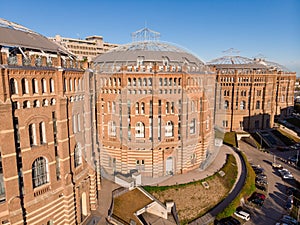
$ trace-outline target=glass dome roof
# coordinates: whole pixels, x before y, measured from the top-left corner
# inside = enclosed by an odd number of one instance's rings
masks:
[[[263,58],[253,58],[255,59],[239,56],[235,55],[237,56],[225,56],[212,60],[207,63],[209,65],[217,65],[215,66],[229,65],[241,67],[241,66],[245,65],[249,66],[253,68],[257,67],[258,68],[262,68],[262,67],[273,70],[274,69],[285,72],[290,72],[290,70],[284,66],[274,62],[268,61]]]

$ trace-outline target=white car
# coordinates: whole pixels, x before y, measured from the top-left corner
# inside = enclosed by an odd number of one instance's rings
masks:
[[[240,210],[241,211],[236,211],[235,210],[234,215],[247,221],[251,220],[250,219],[250,214],[244,211]]]
[[[285,168],[281,168],[283,169],[279,169],[278,171],[281,175],[282,177],[285,173],[290,172]]]
[[[283,174],[282,177],[284,179],[293,179],[294,178],[292,174],[289,172],[287,172]]]

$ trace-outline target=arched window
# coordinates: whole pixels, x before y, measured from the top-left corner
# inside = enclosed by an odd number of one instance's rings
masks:
[[[206,122],[206,129],[207,131],[210,127],[209,125],[210,121],[210,117],[208,115]]]
[[[45,122],[40,122],[39,125],[40,138],[40,142],[41,144],[45,144],[46,142],[46,135]]]
[[[41,81],[42,83],[42,93],[46,93],[47,91],[47,84],[46,79],[43,78]]]
[[[191,101],[191,111],[194,112],[195,112],[195,101]]]
[[[64,91],[67,91],[68,90],[67,86],[68,88],[67,80],[68,79],[64,78]]]
[[[152,86],[152,78],[148,78],[148,86]]]
[[[27,100],[23,102],[23,108],[30,108],[30,101],[27,101]]]
[[[133,86],[136,86],[136,78],[133,78]]]
[[[245,101],[241,101],[240,104],[240,108],[241,110],[245,110],[246,108],[246,102]]]
[[[192,120],[190,124],[190,134],[195,134],[196,130],[196,119],[195,118],[193,119]]]
[[[229,102],[230,101],[226,100],[224,102],[224,109],[228,109],[229,107]]]
[[[145,78],[143,78],[143,86],[147,86],[147,79]]]
[[[54,86],[54,81],[51,77],[50,79],[50,93],[53,93],[55,90],[55,86],[54,88],[55,84]]]
[[[116,111],[116,103],[114,102],[112,102],[112,113],[115,113]]]
[[[12,78],[11,80],[10,78],[10,86],[11,94],[13,95],[14,94],[18,94],[18,87],[17,80]]]
[[[21,81],[22,85],[22,94],[28,94],[29,93],[28,84],[28,80],[25,78],[24,77]]]
[[[81,91],[82,89],[82,79],[78,79],[78,90]]]
[[[36,128],[35,124],[31,124],[30,123],[29,128],[28,132],[29,130],[29,135],[30,145],[32,146],[37,145],[37,139],[36,132]]]
[[[139,103],[137,101],[135,104],[135,112],[137,116],[139,113]]]
[[[164,78],[164,86],[167,86],[168,84],[168,79],[166,78]]]
[[[113,121],[109,121],[108,126],[108,136],[115,137],[116,137],[116,123]]]
[[[82,164],[82,153],[81,146],[82,145],[78,144],[75,146],[74,155],[74,161],[75,167],[77,167]]]
[[[166,114],[169,114],[170,110],[170,103],[168,102],[166,102]]]
[[[141,122],[137,122],[135,126],[135,137],[138,138],[144,138],[145,136],[144,130],[145,132],[144,124]]]
[[[173,137],[174,135],[174,126],[172,121],[168,121],[166,124],[165,129],[165,136],[168,137]]]
[[[139,87],[142,86],[142,79],[140,78],[138,78],[138,85]]]
[[[53,97],[50,102],[51,105],[55,105],[56,103],[56,101]]]
[[[260,109],[260,101],[256,101],[256,109]]]
[[[78,132],[81,131],[81,118],[79,112],[77,115],[77,128]]]
[[[32,178],[33,188],[39,187],[40,186],[49,182],[48,168],[48,164],[47,160],[43,157],[39,157],[33,162],[32,167]]]
[[[127,86],[131,86],[131,78],[128,78],[127,81]]]
[[[143,101],[141,104],[141,114],[144,114],[145,112],[145,103]]]
[[[159,86],[163,86],[162,85],[163,81],[162,83],[162,78],[159,78]]]
[[[40,107],[40,101],[38,100],[34,100],[33,105],[33,107]]]
[[[48,106],[49,102],[47,99],[43,99],[42,104],[44,106]]]
[[[33,94],[38,93],[38,83],[37,79],[33,78],[35,79],[32,79],[32,90]]]
[[[71,79],[69,79],[69,91],[73,91],[73,80]]]

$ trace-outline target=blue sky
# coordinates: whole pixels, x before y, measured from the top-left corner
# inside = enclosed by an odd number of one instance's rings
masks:
[[[147,24],[147,27],[161,33],[161,40],[175,43],[188,49],[204,61],[208,61],[223,55],[222,51],[232,48],[239,50],[241,56],[252,57],[262,54],[268,60],[282,64],[294,71],[300,76],[300,0],[188,0],[150,0],[146,1],[138,0],[64,0],[39,1],[27,0],[2,0],[0,17],[20,24],[46,36],[53,36],[57,34],[68,37],[81,38],[92,35],[102,35],[105,41],[120,44],[131,42],[131,33],[142,28]]]

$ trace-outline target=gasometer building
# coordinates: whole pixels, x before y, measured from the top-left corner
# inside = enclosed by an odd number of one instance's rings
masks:
[[[109,175],[118,173],[127,174],[133,171],[138,171],[142,176],[157,177],[174,174],[184,173],[204,165],[214,146],[214,131],[213,127],[215,86],[215,73],[209,71],[208,67],[199,59],[189,52],[171,44],[158,41],[159,34],[146,28],[133,33],[134,40],[132,43],[120,46],[94,59],[94,64],[97,98],[96,102],[97,114],[97,123],[101,163],[102,170]]]

